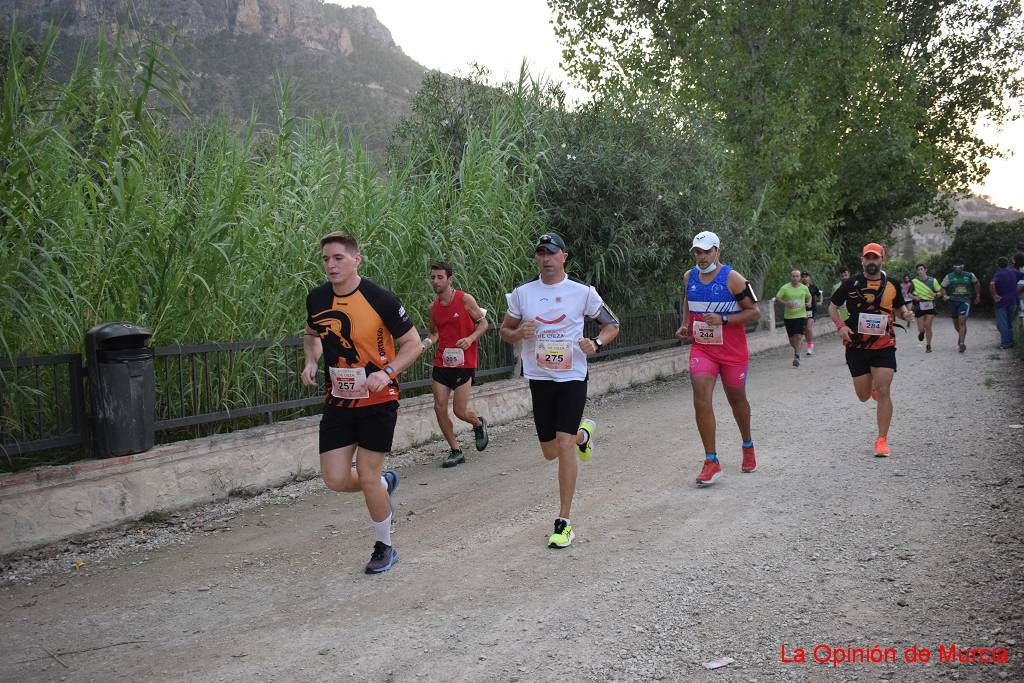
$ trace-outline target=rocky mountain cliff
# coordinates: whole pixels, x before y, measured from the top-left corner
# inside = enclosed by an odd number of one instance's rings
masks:
[[[275,84],[278,73],[291,79],[297,98],[293,105],[293,114],[339,114],[370,148],[381,148],[396,119],[408,111],[409,102],[427,70],[403,53],[371,7],[344,7],[315,0],[0,0],[0,12],[8,22],[16,16],[18,23],[39,32],[52,23],[62,30],[57,49],[65,64],[71,64],[81,47],[92,42],[99,33],[110,36],[118,31],[129,43],[150,35],[168,42],[191,76],[181,89],[198,116],[220,113],[246,120],[254,110],[259,121],[274,124],[277,113]]]
[[[910,259],[925,253],[938,253],[947,248],[952,242],[955,229],[967,221],[987,223],[1017,220],[1024,216],[1021,211],[1001,207],[993,204],[988,197],[968,196],[954,200],[952,207],[955,213],[953,224],[949,230],[934,216],[924,216],[914,220],[899,229],[894,240],[893,256]]]

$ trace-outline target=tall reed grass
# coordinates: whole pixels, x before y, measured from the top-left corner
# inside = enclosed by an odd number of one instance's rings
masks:
[[[9,356],[79,350],[85,330],[97,323],[125,319],[152,328],[156,344],[286,337],[301,331],[305,292],[322,281],[316,240],[330,230],[348,230],[361,239],[364,255],[363,274],[394,290],[413,313],[423,311],[431,297],[426,270],[432,259],[444,258],[458,265],[458,279],[491,309],[503,307],[503,293],[527,274],[529,241],[540,222],[533,195],[535,178],[529,159],[510,159],[510,139],[521,134],[513,117],[495,116],[490,129],[473,134],[456,166],[441,158],[425,171],[410,164],[385,174],[357,142],[345,143],[340,125],[329,119],[297,119],[289,114],[287,82],[282,83],[278,131],[249,126],[241,130],[223,121],[177,129],[144,98],[156,91],[162,105],[175,105],[172,58],[153,48],[134,56],[120,44],[102,45],[95,64],[80,63],[67,83],[54,82],[47,77],[47,63],[55,35],[28,50],[23,35],[10,34],[0,118],[0,181],[3,203],[0,261],[0,354]]]

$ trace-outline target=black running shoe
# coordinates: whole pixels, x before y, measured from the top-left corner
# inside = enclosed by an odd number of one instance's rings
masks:
[[[482,417],[480,417],[481,426],[473,427],[476,450],[481,451],[485,449],[489,443],[489,438],[486,420]]]
[[[368,574],[377,574],[387,571],[395,565],[400,558],[394,548],[381,542],[377,541],[375,545],[369,561],[366,566],[365,571]]]
[[[925,333],[923,332],[919,332],[918,336],[918,340],[919,342],[924,341]]]
[[[454,467],[465,462],[465,457],[462,451],[458,449],[451,449],[449,453],[444,457],[441,464],[442,468],[449,468]]]

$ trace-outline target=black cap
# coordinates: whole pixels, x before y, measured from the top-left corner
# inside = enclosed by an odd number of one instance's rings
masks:
[[[541,235],[538,239],[535,246],[535,251],[543,248],[551,253],[555,253],[559,251],[567,251],[565,243],[561,236],[553,232],[548,232]]]

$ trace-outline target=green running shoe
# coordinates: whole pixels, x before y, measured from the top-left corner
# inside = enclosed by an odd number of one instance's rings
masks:
[[[594,433],[596,426],[595,421],[588,419],[583,419],[578,430],[584,431],[589,436],[585,446],[581,446],[577,444],[577,450],[579,459],[585,462],[589,460],[592,454]]]
[[[565,522],[565,520],[559,518],[555,520],[554,527],[554,532],[549,538],[548,546],[552,548],[565,548],[569,546],[574,539],[573,527]]]
[[[485,449],[489,443],[489,437],[486,420],[482,417],[479,418],[481,423],[479,427],[473,427],[476,450],[481,451]]]
[[[441,464],[442,468],[449,468],[454,467],[465,462],[465,457],[462,450],[452,449],[444,458]]]

